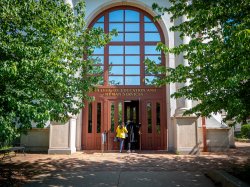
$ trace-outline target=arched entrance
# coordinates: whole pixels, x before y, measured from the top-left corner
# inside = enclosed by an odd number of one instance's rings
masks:
[[[137,137],[137,143],[135,147],[147,150],[162,150],[167,148],[167,136],[166,131],[167,127],[166,120],[166,87],[157,88],[151,85],[151,82],[160,75],[154,74],[149,74],[143,60],[148,59],[153,60],[158,64],[165,64],[165,59],[162,53],[156,50],[156,46],[159,41],[164,42],[162,32],[158,23],[155,23],[150,15],[137,8],[126,6],[119,6],[105,11],[98,15],[91,23],[89,27],[101,27],[106,33],[115,28],[118,32],[118,36],[114,38],[105,48],[96,49],[91,58],[98,58],[98,63],[93,67],[103,70],[92,76],[100,76],[103,78],[97,87],[97,91],[89,94],[95,97],[95,102],[87,103],[83,111],[82,136],[82,149],[89,149],[96,150],[101,148],[101,133],[105,131],[108,132],[108,149],[112,150],[116,149],[113,139],[115,135],[115,130],[118,124],[122,122],[132,121],[140,126],[141,135]]]

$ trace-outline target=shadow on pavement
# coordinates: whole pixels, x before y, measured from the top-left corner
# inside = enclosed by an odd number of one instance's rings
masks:
[[[135,153],[131,154],[125,153],[103,153],[105,154],[98,153],[88,154],[81,152],[71,155],[58,155],[37,154],[17,155],[17,157],[12,159],[12,161],[6,160],[0,162],[0,184],[4,186],[20,186],[28,182],[37,181],[41,183],[46,182],[46,178],[52,178],[57,180],[57,183],[68,184],[66,183],[72,180],[82,182],[83,176],[90,182],[95,179],[91,173],[100,174],[104,175],[104,181],[120,177],[119,173],[124,172],[128,172],[136,174],[140,174],[140,172],[173,172],[177,171],[186,173],[191,172],[199,172],[204,173],[209,170],[214,169],[219,169],[231,172],[237,168],[243,168],[250,163],[249,155],[250,151],[250,147],[248,146],[229,150],[228,152],[220,153],[209,153],[208,155],[194,156],[165,154],[167,153],[157,154]],[[105,171],[109,171],[109,175],[105,176]],[[105,187],[105,182],[101,185]],[[118,184],[110,184],[115,186]]]

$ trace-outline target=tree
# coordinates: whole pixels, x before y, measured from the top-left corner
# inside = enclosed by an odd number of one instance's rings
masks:
[[[74,8],[74,13],[71,7],[62,0],[1,0],[0,3],[0,142],[11,140],[31,128],[33,123],[39,127],[43,127],[46,121],[66,121],[72,115],[76,115],[83,106],[83,100],[88,98],[87,93],[94,88],[94,85],[99,81],[98,76],[88,76],[89,74],[99,72],[91,66],[96,62],[89,57],[93,52],[96,47],[102,47],[110,40],[113,33],[105,35],[101,29],[87,29],[84,19],[85,13],[85,3],[81,0]]]
[[[188,20],[178,25],[171,27],[171,31],[179,32],[181,38],[187,36],[191,38],[189,44],[182,44],[173,48],[169,48],[162,43],[158,44],[158,50],[162,50],[165,54],[170,53],[177,55],[183,55],[188,62],[188,67],[182,64],[177,66],[176,68],[160,67],[148,61],[150,71],[159,72],[164,75],[166,75],[156,81],[157,84],[161,85],[172,82],[183,83],[190,79],[190,84],[185,85],[171,96],[175,98],[185,98],[199,101],[199,103],[184,114],[196,113],[197,115],[208,116],[212,113],[226,111],[226,116],[225,120],[230,119],[239,122],[244,122],[250,114],[250,33],[250,16],[249,12],[250,6],[250,1],[244,0],[174,0],[170,0],[172,6],[168,7],[161,7],[156,4],[152,6],[159,13],[158,18],[165,13],[170,13],[172,21],[180,18],[186,16]]]

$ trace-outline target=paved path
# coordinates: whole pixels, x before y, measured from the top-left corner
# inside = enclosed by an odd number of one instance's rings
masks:
[[[88,187],[95,186],[115,186],[119,187],[130,186],[128,187],[152,186],[156,187],[161,186],[173,187],[184,186],[192,186],[210,187],[214,186],[210,179],[205,176],[206,172],[211,170],[218,169],[229,171],[235,166],[242,166],[249,162],[250,148],[250,142],[243,144],[237,144],[237,149],[231,149],[227,152],[215,153],[206,153],[199,156],[169,154],[164,152],[153,152],[121,153],[116,153],[80,152],[70,155],[27,154],[19,154],[10,161],[7,159],[0,163],[0,186],[64,186],[84,186]]]
[[[94,172],[86,171],[81,171],[79,172],[56,172],[51,176],[44,179],[41,178],[34,182],[28,183],[24,185],[25,187],[34,186],[39,186],[43,187],[50,186],[75,186],[98,187],[152,187],[193,187],[197,186],[204,187],[214,187],[214,183],[200,172],[174,171],[151,171],[147,172],[143,171],[121,171],[117,172],[113,171],[92,171]]]

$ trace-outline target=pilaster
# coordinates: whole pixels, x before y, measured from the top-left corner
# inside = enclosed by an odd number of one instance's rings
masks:
[[[183,116],[183,113],[188,109],[186,108],[180,108],[182,109],[177,109],[173,118],[174,133],[174,149],[176,153],[181,154],[199,154],[199,147],[198,136],[197,121],[198,117],[195,115]]]
[[[49,146],[48,154],[71,154],[76,152],[76,117],[74,116],[72,116],[68,122],[64,124],[60,124],[55,122],[52,122],[50,125]]]

